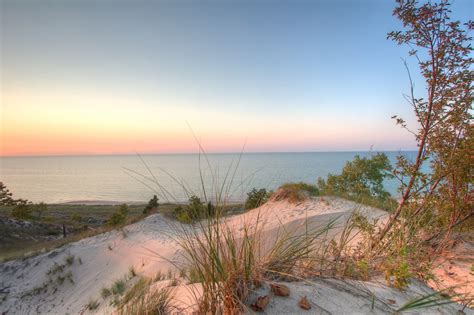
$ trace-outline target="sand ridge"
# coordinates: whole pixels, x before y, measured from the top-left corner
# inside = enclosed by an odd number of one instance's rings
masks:
[[[175,222],[159,214],[153,214],[143,220],[118,230],[87,238],[52,251],[21,260],[14,260],[0,264],[0,288],[7,292],[6,299],[0,305],[0,314],[72,314],[89,313],[85,306],[92,300],[100,301],[99,308],[91,313],[104,314],[113,313],[114,309],[108,302],[101,299],[101,289],[110,286],[116,279],[126,278],[132,265],[138,275],[152,277],[159,271],[165,273],[174,268],[175,264],[180,261],[180,249],[173,237]],[[337,198],[327,197],[319,197],[296,203],[291,203],[285,200],[272,201],[246,213],[226,218],[226,222],[238,229],[244,221],[251,222],[258,217],[265,221],[264,230],[277,229],[281,224],[288,225],[305,219],[322,224],[337,217],[343,222],[353,211],[357,211],[371,218],[384,218],[388,214],[382,210],[359,205],[353,202]],[[60,284],[56,283],[58,275],[47,274],[55,265],[65,265],[64,270],[61,274],[71,273],[72,281],[66,280]],[[180,300],[189,302],[189,291],[184,284],[175,288]],[[286,304],[278,306],[277,300],[268,312],[277,315],[279,307],[283,310],[289,308]],[[296,295],[301,288],[301,294],[309,290],[306,285],[292,287]],[[329,289],[320,288],[318,295],[331,297]],[[54,283],[49,283],[46,291],[34,292],[52,279]],[[72,255],[75,259],[70,266],[64,262]],[[324,309],[331,309],[331,301],[327,301]],[[386,290],[392,294],[394,289],[381,286]],[[400,301],[408,300],[409,296],[400,299]]]

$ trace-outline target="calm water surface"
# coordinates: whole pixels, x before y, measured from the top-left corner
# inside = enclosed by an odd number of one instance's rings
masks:
[[[230,200],[237,201],[245,199],[246,193],[253,187],[274,189],[285,182],[296,181],[315,183],[318,177],[324,177],[331,173],[335,174],[340,172],[345,163],[356,155],[369,156],[374,153],[366,152],[320,152],[316,153],[246,153],[241,156],[239,166],[235,168],[236,163],[239,159],[239,154],[211,154],[207,156],[210,166],[202,155],[194,154],[156,155],[144,155],[142,160],[136,155],[98,156],[25,157],[0,157],[0,181],[4,182],[16,198],[24,198],[36,202],[56,203],[78,201],[87,201],[104,202],[108,201],[131,202],[146,202],[155,193],[159,194],[160,200],[185,201],[189,194],[202,195],[200,167],[208,194],[214,194],[217,187],[222,187],[222,183],[227,182],[226,191]],[[384,185],[392,194],[396,194],[396,182],[389,181]],[[385,152],[393,163],[398,152]],[[410,158],[414,158],[414,152],[404,152]]]

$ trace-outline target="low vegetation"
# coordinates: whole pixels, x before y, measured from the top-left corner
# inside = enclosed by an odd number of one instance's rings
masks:
[[[115,281],[111,287],[111,292],[115,295],[121,295],[125,292],[126,286],[126,284],[125,280],[121,279],[119,279]]]
[[[174,217],[179,221],[183,223],[191,223],[197,220],[203,219],[215,215],[215,208],[211,202],[206,203],[202,202],[200,198],[194,195],[189,198],[189,204],[177,206],[174,210]]]
[[[322,195],[334,195],[349,199],[357,202],[387,210],[393,210],[396,206],[396,202],[388,192],[384,189],[383,182],[387,179],[392,178],[392,167],[388,158],[384,153],[377,153],[369,157],[361,157],[356,155],[353,161],[347,162],[340,175],[329,174],[327,179],[318,178],[317,187]]]
[[[263,204],[267,202],[271,194],[271,192],[266,192],[268,191],[264,188],[260,189],[253,188],[250,192],[247,193],[247,197],[245,201],[244,207],[248,210],[257,208]]]
[[[3,240],[0,243],[0,261],[1,261],[34,255],[45,250],[50,250],[71,242],[119,228],[137,221],[145,217],[143,214],[144,205],[137,204],[129,205],[127,218],[123,223],[116,225],[107,224],[112,213],[117,212],[119,207],[114,205],[84,205],[62,204],[48,204],[40,217],[31,204],[28,206],[27,215],[28,219],[20,219],[32,222],[26,227],[0,223],[0,238]],[[16,205],[4,203],[0,207],[0,218],[12,218],[12,212]],[[167,215],[171,214],[176,206],[171,204],[161,204],[160,211]],[[67,231],[67,238],[63,238],[63,223]]]
[[[319,196],[319,189],[315,186],[307,183],[299,182],[296,183],[286,183],[280,186],[278,190],[278,199],[282,198],[287,200],[293,203],[302,201],[306,199],[311,196]]]
[[[118,314],[144,315],[159,314],[172,314],[175,309],[174,308],[172,302],[174,297],[170,288],[168,287],[151,287],[151,279],[140,278],[127,292],[118,304]]]
[[[148,215],[149,213],[158,209],[159,205],[158,200],[159,200],[157,196],[155,194],[151,200],[150,198],[150,200],[144,209],[143,212],[144,215]]]
[[[109,224],[114,226],[122,224],[126,222],[127,217],[129,213],[129,209],[127,204],[123,204],[118,207],[118,208],[110,217],[108,221]]]

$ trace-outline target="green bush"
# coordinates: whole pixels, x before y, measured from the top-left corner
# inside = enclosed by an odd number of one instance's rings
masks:
[[[286,183],[279,187],[279,189],[284,191],[284,194],[288,200],[293,202],[305,200],[308,196],[315,196],[319,195],[319,189],[314,185],[302,182],[298,182],[296,183]]]
[[[409,263],[407,259],[407,248],[402,248],[400,252],[397,256],[387,258],[382,265],[386,280],[388,284],[397,288],[402,289],[406,287],[409,283],[412,276],[410,269]]]
[[[40,202],[40,203],[32,205],[32,209],[36,214],[36,219],[41,220],[42,217],[45,212],[48,211],[48,206],[44,202]]]
[[[118,210],[111,215],[108,221],[109,224],[113,225],[117,225],[125,223],[128,215],[129,210],[128,209],[128,205],[126,204],[122,204],[118,209]]]
[[[121,295],[125,292],[126,286],[126,284],[124,280],[116,280],[113,284],[111,288],[111,290],[114,295]]]
[[[17,219],[23,220],[32,219],[32,205],[28,203],[20,203],[13,208],[11,212],[11,216]]]
[[[194,221],[212,216],[215,214],[215,208],[210,201],[206,204],[200,200],[200,198],[196,196],[190,196],[188,205],[179,206],[174,209],[174,217],[179,221],[183,223],[190,223]]]
[[[151,211],[157,209],[159,206],[158,200],[159,200],[155,194],[151,200],[150,198],[150,200],[145,208],[144,207],[143,214],[149,214],[150,212]]]
[[[326,180],[318,177],[318,187],[322,194],[342,196],[362,203],[366,203],[370,205],[384,208],[388,210],[392,209],[396,202],[392,199],[390,194],[383,188],[383,180],[392,177],[391,173],[392,168],[388,158],[384,153],[378,153],[369,158],[363,157],[356,155],[353,161],[347,162],[340,175],[329,174]]]
[[[10,206],[15,204],[15,202],[12,197],[12,194],[3,183],[4,182],[0,182],[0,205]]]
[[[82,221],[82,218],[80,214],[76,213],[74,213],[73,215],[72,213],[71,220],[79,222]]]
[[[247,197],[245,203],[245,209],[253,209],[258,207],[267,202],[270,195],[270,194],[267,190],[263,188],[258,190],[254,188],[249,192],[247,193]]]

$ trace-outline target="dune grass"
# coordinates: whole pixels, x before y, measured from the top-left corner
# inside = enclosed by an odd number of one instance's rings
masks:
[[[302,201],[306,199],[311,196],[318,196],[320,193],[318,188],[314,185],[302,182],[291,182],[281,185],[278,189],[282,197],[286,199],[291,202],[297,202]]]
[[[172,314],[174,309],[173,304],[174,295],[169,287],[152,287],[153,280],[141,277],[125,294],[123,298],[120,301],[118,307],[118,314],[123,315],[161,315]]]

